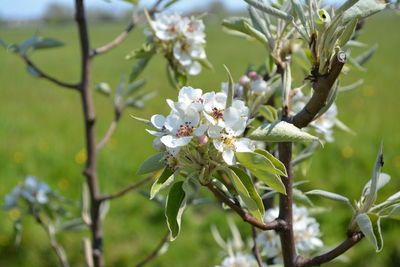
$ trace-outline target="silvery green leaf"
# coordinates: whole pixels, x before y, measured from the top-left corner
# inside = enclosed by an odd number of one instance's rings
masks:
[[[183,188],[184,181],[180,181],[173,184],[168,194],[166,202],[165,215],[167,220],[167,224],[171,234],[170,241],[174,241],[180,232],[181,220],[182,215],[186,207],[186,194]]]
[[[378,47],[378,45],[376,44],[369,49],[357,57],[356,56],[355,60],[360,66],[365,64],[373,55],[376,51]]]
[[[154,127],[150,120],[145,119],[131,115],[130,116],[130,117],[142,123],[143,123],[148,126]]]
[[[391,196],[386,200],[388,201],[393,201],[400,200],[400,191],[396,193]]]
[[[361,79],[353,83],[345,86],[339,86],[338,90],[339,92],[348,91],[353,89],[363,84],[365,80]]]
[[[341,47],[345,46],[346,44],[351,38],[356,28],[358,21],[357,17],[356,19],[352,19],[346,26],[344,31],[340,36],[338,40],[338,45]]]
[[[313,206],[313,204],[311,200],[310,200],[306,194],[300,190],[296,188],[293,188],[293,195],[294,201],[295,201],[304,205]]]
[[[100,213],[100,217],[103,221],[104,220],[109,210],[110,206],[110,201],[108,200],[101,202],[99,211]]]
[[[152,57],[147,57],[145,58],[141,58],[136,61],[133,66],[129,79],[130,82],[134,81],[141,73],[144,70],[151,58]]]
[[[214,71],[214,67],[210,61],[208,59],[204,58],[205,59],[197,59],[197,60],[201,65],[203,68],[207,70],[212,72]]]
[[[269,42],[266,38],[262,33],[251,26],[250,26],[249,22],[247,18],[237,17],[232,17],[223,20],[222,25],[227,28],[231,30],[234,30],[247,35],[263,43],[263,44],[267,44]]]
[[[363,72],[367,70],[359,64],[355,59],[356,58],[354,58],[350,56],[348,56],[347,59],[347,63],[349,63],[349,65],[356,68],[357,70],[362,71],[363,71]]]
[[[313,152],[309,152],[307,153],[303,153],[298,156],[292,161],[292,165],[295,166],[305,161],[310,158],[311,158],[314,153]]]
[[[39,38],[37,42],[34,43],[32,47],[35,49],[41,49],[50,48],[59,47],[64,45],[64,43],[58,40],[50,38]]]
[[[314,119],[315,120],[319,118],[321,116],[332,106],[336,99],[339,86],[339,80],[336,80],[333,85],[330,91],[329,92],[327,99],[327,103],[325,105],[317,114]]]
[[[260,106],[259,110],[258,110],[261,115],[270,122],[273,122],[277,120],[278,118],[277,110],[272,106],[268,105],[262,105],[264,106]]]
[[[352,135],[356,135],[356,133],[345,124],[341,121],[339,119],[335,118],[335,126],[339,129]]]
[[[268,45],[268,40],[264,34],[253,27],[248,23],[245,22],[244,25],[244,27],[249,34],[251,36],[265,45]]]
[[[81,198],[81,216],[83,221],[88,225],[92,224],[91,223],[90,208],[90,194],[89,189],[86,183],[84,183],[82,187]]]
[[[145,85],[146,81],[147,80],[143,79],[130,84],[130,86],[129,84],[126,91],[126,95],[130,95],[137,91],[140,88],[144,85]]]
[[[213,237],[216,242],[222,249],[226,250],[227,248],[227,244],[223,238],[222,238],[218,229],[215,225],[212,225],[211,228],[211,232]]]
[[[175,173],[170,169],[167,166],[157,179],[153,184],[150,191],[150,199],[153,199],[156,195],[159,192],[167,187],[173,182],[175,177]]]
[[[257,12],[253,7],[249,7],[249,13],[252,23],[252,24],[256,29],[264,34],[267,39],[271,49],[272,48],[273,48],[274,39],[273,41],[272,35],[269,29],[261,18]]]
[[[268,158],[261,154],[253,152],[236,152],[235,155],[240,164],[246,168],[261,181],[273,189],[283,194],[286,194],[286,190],[283,184],[279,175],[282,174],[282,171],[277,169],[274,165]]]
[[[292,88],[291,89],[292,84],[292,80],[291,69],[290,64],[287,64],[283,74],[282,87],[282,104],[284,108],[286,108],[288,107],[289,95]]]
[[[344,203],[351,206],[350,202],[348,198],[339,194],[326,191],[322,190],[312,190],[305,193],[307,195],[317,195],[324,198],[340,202]]]
[[[107,96],[110,96],[112,92],[112,90],[109,84],[104,82],[100,82],[95,85],[96,90],[101,93]]]
[[[41,76],[39,72],[34,68],[28,65],[26,68],[26,71],[31,75],[35,77],[39,77]]]
[[[383,246],[383,239],[381,233],[380,221],[380,217],[374,214],[368,214],[362,213],[358,215],[357,215],[356,219],[355,219],[360,229],[367,239],[374,247],[376,251],[376,252],[380,252],[382,250]]]
[[[382,167],[384,163],[383,158],[383,144],[381,143],[377,157],[375,162],[369,189],[364,196],[364,194],[361,196],[365,197],[365,200],[361,209],[362,212],[366,212],[371,208],[374,203],[376,199],[378,187],[378,181],[380,174],[381,167]]]
[[[350,8],[346,10],[343,14],[343,18],[341,22],[346,23],[355,18],[360,19],[362,19],[372,15],[382,10],[386,7],[386,4],[381,3],[376,0],[360,0]]]
[[[264,214],[264,206],[260,196],[259,195],[256,190],[250,177],[242,170],[236,167],[230,167],[232,171],[229,173],[233,184],[235,188],[239,194],[242,200],[245,204],[249,211],[258,221],[262,222]]]
[[[35,44],[35,43],[39,41],[39,39],[36,35],[25,40],[19,47],[19,49],[20,53],[25,54],[28,50],[28,49],[32,48]]]
[[[353,40],[349,40],[347,43],[347,46],[352,47],[365,47],[368,46],[364,43],[357,41]]]
[[[377,187],[376,190],[378,191],[389,182],[391,178],[390,175],[389,175],[385,173],[380,173],[378,179],[377,183]],[[362,194],[364,196],[368,195],[370,193],[371,181],[371,179],[364,187]]]
[[[137,174],[144,174],[156,171],[161,169],[166,166],[164,159],[166,154],[163,152],[157,154],[152,156],[144,161],[144,163],[140,166],[138,172],[137,170]]]
[[[83,218],[77,218],[70,220],[63,223],[58,227],[57,231],[78,231],[82,230],[87,229],[87,225],[85,223],[82,219]]]
[[[276,173],[274,173],[280,175],[284,176],[287,176],[287,173],[286,168],[282,162],[271,154],[271,153],[265,150],[260,149],[256,149],[254,152],[262,155],[266,157],[272,163]]]
[[[320,141],[317,137],[311,135],[303,131],[292,124],[288,123],[284,121],[280,121],[266,124],[260,126],[251,133],[249,137],[250,139],[263,141],[276,142],[303,142]]]
[[[388,215],[388,218],[398,220],[400,220],[400,204],[398,204],[394,206],[393,207]]]
[[[281,19],[285,20],[289,22],[292,22],[294,18],[289,14],[283,11],[273,7],[265,4],[256,0],[243,0],[246,2],[250,5],[257,9],[258,9],[268,14]]]
[[[308,35],[309,35],[308,31],[307,22],[306,18],[305,13],[302,6],[298,0],[291,0],[291,2],[295,11],[301,22],[307,34]]]
[[[225,65],[223,65],[227,73],[228,77],[228,87],[227,98],[226,103],[225,110],[232,106],[233,99],[234,95],[234,84],[232,76],[227,66]]]
[[[336,11],[336,15],[338,15],[342,13],[353,6],[355,4],[360,0],[348,0],[344,2]]]

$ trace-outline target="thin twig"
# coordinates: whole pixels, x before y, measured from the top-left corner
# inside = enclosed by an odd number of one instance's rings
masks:
[[[252,231],[253,246],[252,251],[254,256],[257,262],[259,267],[261,267],[263,266],[261,256],[259,250],[259,246],[257,240],[257,232],[255,227],[251,225]]]
[[[117,127],[119,121],[121,117],[121,112],[117,111],[115,111],[115,117],[113,121],[111,123],[103,138],[100,140],[96,147],[97,152],[99,152],[109,141]]]
[[[136,265],[136,267],[140,267],[143,266],[148,263],[152,260],[156,258],[159,254],[159,252],[163,247],[169,240],[169,237],[170,233],[171,232],[167,231],[163,238],[157,246],[152,252],[151,254],[146,257],[146,258]]]
[[[79,86],[78,84],[74,84],[63,82],[45,73],[40,69],[25,55],[21,56],[21,57],[30,68],[32,68],[37,76],[38,77],[45,79],[54,83],[60,86],[71,89],[79,90]]]
[[[343,242],[339,245],[330,251],[321,255],[311,258],[306,258],[299,256],[297,257],[295,266],[298,267],[319,266],[324,263],[328,262],[341,255],[344,253],[360,241],[364,236],[361,232],[355,232]]]
[[[151,176],[148,177],[140,181],[130,185],[118,192],[110,195],[102,196],[100,199],[100,201],[104,201],[113,199],[118,198],[124,195],[132,190],[136,189],[152,180],[153,177]]]
[[[286,228],[286,224],[283,220],[277,219],[271,222],[266,223],[260,222],[255,218],[251,215],[243,210],[240,206],[237,205],[226,197],[224,193],[223,193],[215,186],[210,183],[206,185],[205,185],[219,200],[227,205],[239,215],[243,220],[252,225],[262,230],[273,230],[280,231],[285,228]]]
[[[90,57],[94,57],[94,56],[108,52],[108,51],[117,46],[125,40],[128,36],[131,31],[140,23],[146,18],[143,14],[142,16],[138,17],[133,17],[131,22],[126,26],[125,30],[121,33],[114,39],[108,43],[98,48],[94,49],[91,50]],[[162,1],[163,0],[158,0],[149,11],[150,16],[151,15],[155,13],[159,5]]]

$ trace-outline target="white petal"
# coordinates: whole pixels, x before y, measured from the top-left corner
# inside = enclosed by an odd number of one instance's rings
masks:
[[[210,138],[219,138],[221,137],[221,133],[223,129],[222,127],[212,125],[210,126],[209,126],[208,130],[208,134]]]
[[[180,125],[184,124],[180,116],[174,113],[173,113],[169,115],[168,115],[166,119],[165,126],[166,129],[172,133],[174,133],[175,134],[177,129],[179,129]]]
[[[164,126],[166,118],[162,115],[158,114],[151,116],[151,122],[155,128],[156,127],[158,129],[162,129],[163,125]]]
[[[195,61],[191,61],[193,62],[189,65],[185,66],[186,70],[187,70],[188,74],[193,76],[197,75],[201,72],[202,68],[199,62]]]
[[[223,150],[222,156],[225,162],[229,165],[234,165],[236,163],[234,155],[234,151],[229,149],[224,151]]]
[[[213,139],[213,144],[216,149],[221,152],[225,151],[224,150],[223,143],[221,140],[221,139]]]
[[[157,136],[161,136],[166,135],[164,134],[166,133],[157,131],[146,129],[146,131],[152,135]]]
[[[188,144],[191,140],[193,138],[192,136],[184,137],[178,137],[171,135],[168,135],[161,137],[161,142],[167,146],[167,147],[174,148],[184,146]]]
[[[206,124],[204,124],[200,126],[193,131],[195,132],[193,132],[195,136],[200,136],[204,135],[205,131],[208,129],[208,125]]]
[[[250,139],[246,138],[240,138],[236,140],[234,144],[237,152],[250,152],[254,151],[255,148],[254,145]]]

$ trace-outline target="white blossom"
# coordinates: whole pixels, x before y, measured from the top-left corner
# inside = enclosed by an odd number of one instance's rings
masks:
[[[175,14],[160,13],[156,13],[154,16],[154,20],[152,22],[152,26],[155,31],[155,36],[161,40],[171,40],[177,38],[180,33],[181,33],[182,29],[182,20],[181,16],[175,13]]]
[[[305,207],[298,207],[293,204],[293,227],[295,244],[299,254],[308,255],[312,252],[323,247],[323,243],[320,239],[319,223],[313,217],[309,217],[308,209]],[[265,254],[267,258],[271,258],[275,264],[283,263],[281,245],[279,235],[272,231],[266,231],[258,234],[257,236],[257,240],[262,248],[263,253]],[[271,221],[278,217],[279,213],[279,208],[274,208],[269,210],[265,214],[264,221],[267,222]]]
[[[224,258],[221,264],[216,266],[217,267],[254,267],[258,266],[257,262],[252,254],[248,254],[237,253],[231,256],[228,256]]]
[[[205,27],[203,21],[199,19],[196,19],[193,17],[190,18],[186,17],[184,18],[183,19],[183,33],[186,38],[193,41],[197,43],[205,43],[205,31],[204,33]]]

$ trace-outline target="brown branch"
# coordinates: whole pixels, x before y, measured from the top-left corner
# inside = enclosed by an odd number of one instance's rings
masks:
[[[246,222],[262,230],[273,230],[280,231],[286,228],[286,224],[283,220],[279,219],[277,219],[271,222],[266,223],[260,222],[255,218],[251,215],[243,210],[240,206],[237,205],[226,197],[224,193],[223,193],[215,186],[210,183],[206,185],[205,185],[219,200],[227,205],[233,210]]]
[[[156,258],[158,256],[159,252],[165,244],[169,241],[169,237],[170,233],[171,232],[167,231],[163,238],[157,246],[151,253],[150,255],[149,255],[143,260],[139,263],[134,266],[139,267],[143,266],[148,263],[152,260]]]
[[[109,141],[117,127],[119,121],[121,117],[121,111],[117,110],[116,109],[114,119],[111,123],[103,138],[100,140],[96,147],[97,152],[99,152]]]
[[[87,159],[84,171],[83,172],[86,178],[90,193],[91,213],[91,218],[92,252],[93,262],[95,267],[100,267],[104,266],[104,261],[102,249],[103,238],[102,221],[100,214],[100,190],[96,170],[97,158],[95,124],[95,112],[92,91],[90,87],[91,77],[90,45],[84,6],[83,0],[75,0],[75,17],[78,27],[81,52],[81,81],[79,85],[81,96],[84,118]]]
[[[22,55],[21,57],[30,68],[32,68],[37,75],[37,77],[42,78],[54,83],[55,84],[66,88],[78,90],[79,89],[79,85],[78,84],[74,84],[63,82],[45,73],[34,64],[27,56],[28,55]]]
[[[108,43],[98,48],[94,49],[91,50],[90,57],[94,57],[94,56],[108,52],[108,51],[117,46],[125,40],[128,36],[131,31],[140,23],[145,19],[145,15],[143,15],[138,18],[134,17],[133,17],[131,22],[126,26],[125,30],[121,33],[114,39]],[[163,0],[158,0],[149,11],[149,15],[152,15],[156,12],[158,7],[162,1]]]
[[[252,231],[253,246],[252,251],[254,256],[256,260],[259,267],[263,267],[263,265],[261,257],[259,250],[259,246],[257,240],[257,232],[255,227],[251,225]]]
[[[316,80],[312,84],[313,90],[313,94],[311,98],[304,108],[297,114],[293,118],[292,122],[296,127],[301,128],[306,127],[315,117],[318,113],[327,103],[327,99],[329,94],[332,87],[339,75],[344,65],[344,60],[338,59],[338,54],[336,54],[330,70],[326,75],[322,75],[317,74]]]
[[[113,199],[118,198],[124,195],[132,190],[136,189],[152,180],[153,177],[151,176],[148,177],[140,181],[130,185],[118,192],[110,195],[102,196],[100,199],[100,201],[104,201]]]
[[[299,256],[297,257],[295,267],[299,267],[318,266],[322,264],[330,261],[343,254],[344,253],[356,244],[364,237],[362,233],[360,232],[356,232],[339,245],[330,251],[321,255],[311,258],[306,258]]]

